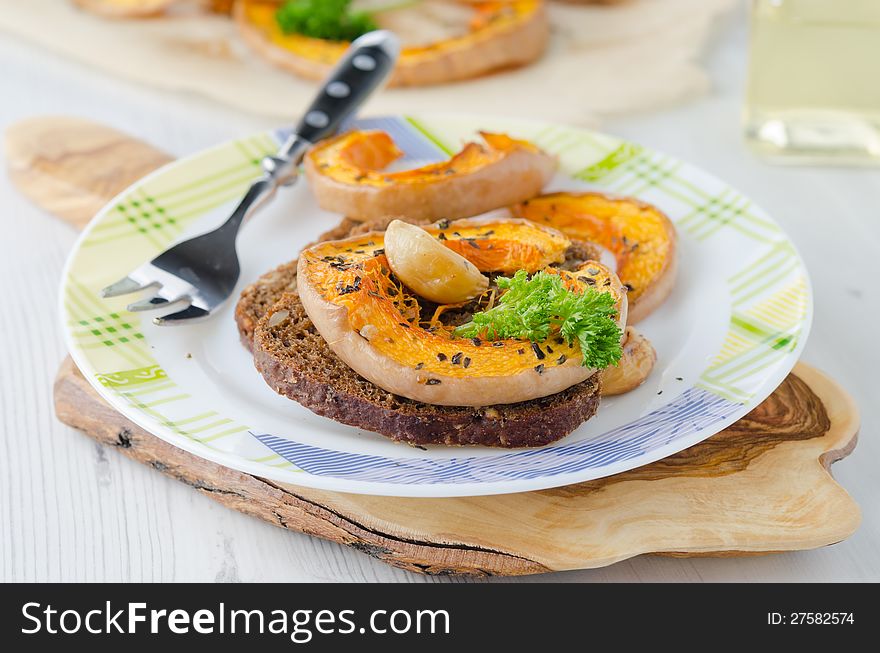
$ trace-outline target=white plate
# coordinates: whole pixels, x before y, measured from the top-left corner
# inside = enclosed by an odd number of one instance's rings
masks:
[[[254,369],[250,356],[239,343],[230,303],[208,322],[182,328],[155,328],[148,317],[123,310],[131,299],[99,300],[98,291],[180,238],[202,232],[221,222],[259,170],[260,157],[276,149],[278,134],[261,134],[231,142],[170,164],[125,191],[96,216],[72,251],[62,280],[61,312],[67,343],[76,364],[103,397],[130,420],[177,447],[221,464],[273,480],[337,491],[402,496],[460,496],[518,492],[570,484],[614,474],[660,459],[705,439],[746,414],[772,392],[793,367],[808,335],[812,310],[810,283],[801,259],[779,225],[746,198],[712,176],[688,164],[610,136],[558,125],[470,116],[428,115],[360,120],[360,126],[386,129],[406,153],[407,166],[442,159],[482,128],[532,140],[560,157],[561,167],[549,190],[593,189],[634,196],[658,206],[676,223],[680,241],[679,280],[669,300],[639,326],[659,352],[657,366],[645,385],[627,395],[603,400],[596,416],[559,442],[534,450],[502,450],[486,448],[411,448],[318,416],[273,392]],[[318,209],[303,180],[295,187],[281,191],[275,201],[247,226],[238,241],[242,265],[241,288],[278,263],[295,258],[300,248],[340,219]]]

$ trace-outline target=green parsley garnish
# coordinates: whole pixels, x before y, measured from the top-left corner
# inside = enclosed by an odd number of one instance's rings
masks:
[[[351,0],[289,0],[276,11],[276,20],[281,30],[286,34],[296,33],[315,38],[342,41],[349,41],[378,28],[368,12],[350,10]]]
[[[560,276],[539,271],[530,278],[524,270],[520,270],[512,277],[500,277],[495,280],[499,288],[506,291],[493,308],[474,314],[471,321],[456,328],[454,334],[460,337],[495,339],[516,338],[540,343],[556,332],[570,344],[577,339],[582,353],[584,366],[601,369],[618,363],[622,355],[621,340],[622,332],[615,320],[617,316],[614,296],[588,287],[583,293],[567,290]]]

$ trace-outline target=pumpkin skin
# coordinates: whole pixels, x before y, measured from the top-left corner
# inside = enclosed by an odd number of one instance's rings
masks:
[[[179,0],[74,0],[74,4],[83,9],[106,18],[116,19],[147,18],[158,16],[166,12],[173,5]]]
[[[363,221],[398,215],[415,222],[467,217],[508,206],[538,194],[552,176],[557,164],[556,159],[529,142],[512,138],[507,135],[481,132],[484,143],[469,143],[449,160],[399,172],[383,172],[384,168],[403,155],[388,134],[381,131],[353,131],[319,142],[305,157],[305,169],[309,184],[321,208]]]
[[[622,346],[622,358],[616,366],[610,366],[600,371],[601,389],[601,396],[613,396],[630,392],[644,383],[651,373],[656,362],[656,352],[648,339],[632,327],[627,327],[625,331]]]
[[[619,279],[628,288],[629,312],[629,323],[634,324],[648,316],[668,297],[674,285],[677,267],[677,239],[674,226],[666,215],[652,205],[630,198],[616,197],[594,192],[576,193],[562,192],[542,195],[525,201],[511,208],[511,215],[555,228],[572,238],[593,242],[606,248],[615,256]]]
[[[393,282],[384,253],[382,232],[372,232],[342,240],[322,243],[302,252],[298,266],[298,290],[304,306],[316,328],[334,352],[360,375],[388,391],[421,402],[444,405],[481,406],[519,402],[554,394],[591,377],[597,370],[583,367],[578,342],[569,344],[554,335],[541,344],[514,339],[492,341],[455,337],[452,327],[420,322],[417,302],[409,291]],[[484,272],[526,270],[531,273],[542,269],[561,276],[567,287],[579,292],[588,286],[615,296],[619,326],[626,324],[627,294],[614,273],[597,262],[589,261],[573,272],[546,266],[563,260],[569,241],[560,232],[523,221],[481,219],[448,221],[425,229],[434,236],[445,235],[444,245],[453,248]]]
[[[549,38],[549,22],[543,0],[477,1],[461,0],[475,11],[467,34],[425,45],[404,48],[389,81],[389,86],[422,86],[439,84],[476,77],[499,69],[527,64],[542,56]],[[234,17],[240,33],[247,44],[271,63],[305,78],[317,80],[324,79],[348,47],[348,43],[315,38],[297,34],[284,34],[274,19],[279,4],[278,0],[238,0],[234,10]]]

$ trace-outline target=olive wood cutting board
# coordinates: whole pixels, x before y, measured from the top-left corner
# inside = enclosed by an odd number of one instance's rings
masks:
[[[853,533],[861,520],[858,506],[828,473],[831,464],[851,453],[857,441],[858,413],[851,397],[833,380],[801,362],[772,395],[740,421],[698,445],[660,461],[612,477],[549,490],[497,496],[456,498],[396,498],[337,493],[281,484],[233,470],[186,453],[134,425],[103,401],[69,358],[62,363],[55,382],[55,407],[58,419],[101,443],[188,485],[228,507],[279,526],[351,546],[398,567],[428,573],[515,575],[599,567],[645,553],[684,556],[734,556],[809,549],[839,542]],[[134,180],[170,160],[168,156],[117,131],[80,119],[46,116],[10,126],[5,137],[9,174],[22,192],[39,205],[76,226]]]

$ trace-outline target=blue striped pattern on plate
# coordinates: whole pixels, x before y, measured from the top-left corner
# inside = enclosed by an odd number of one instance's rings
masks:
[[[353,480],[401,484],[466,483],[487,483],[508,480],[527,479],[573,473],[593,468],[605,467],[659,450],[684,433],[695,433],[731,415],[740,405],[701,389],[690,388],[673,402],[634,421],[589,440],[568,445],[510,452],[488,457],[464,457],[445,459],[411,458],[390,458],[329,450],[264,434],[251,433],[275,453],[310,474],[345,478]]]

